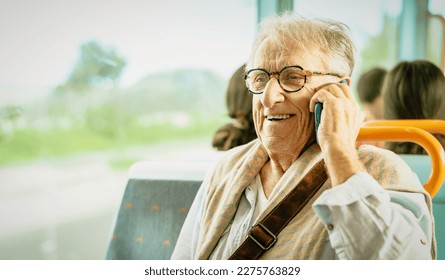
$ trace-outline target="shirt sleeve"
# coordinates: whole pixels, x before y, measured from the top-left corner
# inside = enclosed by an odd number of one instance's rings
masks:
[[[313,205],[315,211],[328,231],[330,242],[339,259],[431,259],[431,247],[433,232],[432,219],[427,206],[424,195],[420,193],[414,193],[390,191],[385,190],[367,172],[361,172],[351,176],[346,182],[323,192]]]
[[[203,190],[203,186],[201,186],[188,213],[180,232],[173,252],[171,258],[173,260],[189,260],[194,259],[195,250],[196,248],[201,218],[204,199]]]

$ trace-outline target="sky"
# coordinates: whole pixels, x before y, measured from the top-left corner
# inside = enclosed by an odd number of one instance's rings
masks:
[[[64,82],[76,63],[79,56],[79,46],[94,39],[106,48],[115,48],[118,54],[125,58],[127,62],[121,77],[121,86],[130,86],[149,74],[181,67],[208,68],[227,78],[244,62],[249,54],[256,28],[256,0],[105,0],[0,0],[0,105],[6,101],[16,100],[20,98],[30,99],[29,94],[38,95],[37,87],[46,88],[54,87]],[[305,1],[295,0],[295,9],[306,17],[325,17],[343,21],[352,27],[353,37],[359,48],[365,36],[377,34],[381,30],[383,12],[399,13],[401,0],[388,0],[367,1],[345,0],[327,1],[317,0]],[[445,14],[445,0],[431,0],[431,7]],[[21,88],[15,92],[11,90],[17,87]]]
[[[227,75],[242,64],[249,51],[255,30],[256,12],[253,0],[236,0],[214,1],[197,0],[187,1],[175,0],[163,1],[141,0],[39,0],[18,0],[10,1],[0,0],[0,85],[54,86],[64,81],[76,62],[79,55],[78,50],[80,45],[91,40],[96,40],[106,47],[113,48],[128,61],[122,77],[122,85],[131,85],[149,73],[181,66],[218,68],[221,75]]]

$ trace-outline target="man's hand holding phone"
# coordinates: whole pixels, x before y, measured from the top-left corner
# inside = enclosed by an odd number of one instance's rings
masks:
[[[322,112],[320,116],[315,118],[319,124],[316,130],[317,136],[317,141],[324,155],[325,159],[333,185],[342,183],[355,173],[359,171],[364,171],[364,167],[359,160],[355,147],[355,143],[364,118],[363,114],[354,98],[350,88],[348,85],[337,83],[330,83],[319,86],[316,90],[310,101],[310,112],[320,111],[320,105],[317,105],[317,111],[315,108],[317,103],[322,103]]]

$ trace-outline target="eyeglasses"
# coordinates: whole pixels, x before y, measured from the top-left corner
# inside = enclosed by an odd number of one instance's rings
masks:
[[[325,73],[314,71],[305,70],[300,66],[296,65],[294,66],[287,66],[283,68],[278,72],[269,72],[265,69],[261,68],[253,69],[249,70],[245,75],[246,84],[250,92],[254,94],[262,94],[264,90],[272,75],[278,76],[278,82],[281,87],[284,91],[289,93],[296,92],[302,89],[307,81],[307,77],[314,76],[326,75],[333,76],[341,78],[345,76],[335,73]]]

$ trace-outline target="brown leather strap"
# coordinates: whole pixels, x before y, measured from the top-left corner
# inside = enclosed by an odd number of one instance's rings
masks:
[[[327,179],[327,175],[324,166],[324,160],[317,163],[286,197],[262,220],[251,228],[246,239],[231,256],[229,259],[235,260],[237,259],[242,260],[257,259],[268,250],[276,243],[278,235],[281,231],[303,208],[321,187]]]

